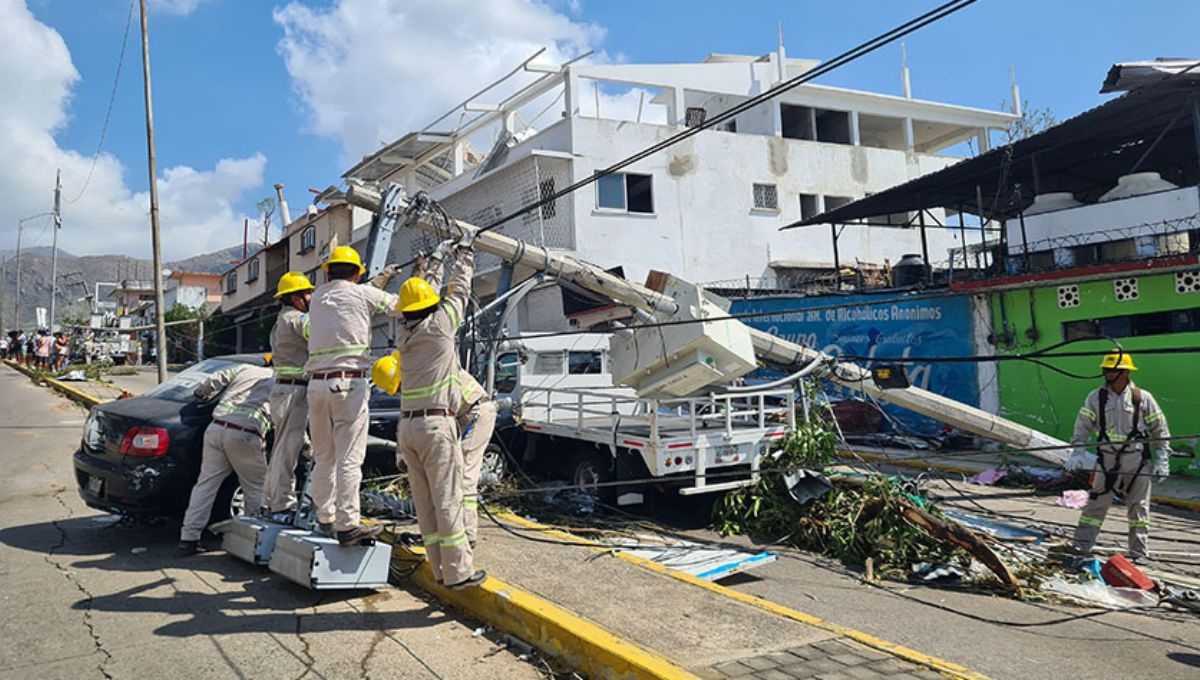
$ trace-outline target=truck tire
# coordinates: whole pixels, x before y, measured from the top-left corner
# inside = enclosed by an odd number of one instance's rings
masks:
[[[615,498],[616,487],[608,484],[614,480],[613,462],[611,457],[593,449],[581,448],[572,455],[568,469],[568,481],[572,487],[590,494],[606,502],[610,501]]]
[[[508,462],[506,454],[499,445],[494,442],[488,445],[483,454],[482,466],[480,473],[479,484],[480,488],[496,485],[508,475]]]

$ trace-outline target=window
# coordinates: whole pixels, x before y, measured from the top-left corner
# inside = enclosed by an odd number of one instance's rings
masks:
[[[842,144],[851,144],[849,112],[806,107],[786,104],[782,104],[780,110],[782,136],[786,138]]]
[[[544,201],[551,197],[555,192],[555,179],[552,177],[540,181],[540,198]],[[557,199],[541,205],[541,217],[544,219],[553,219],[556,215],[556,203]]]
[[[755,183],[753,186],[753,203],[755,209],[763,210],[778,211],[778,204],[777,187],[773,184],[763,184]]]
[[[224,292],[228,294],[236,291],[237,289],[238,280],[237,271],[235,270],[226,275]]]
[[[255,281],[259,278],[260,272],[260,258],[256,257],[248,262],[246,281],[248,284]]]
[[[825,196],[824,202],[825,204],[825,211],[831,211],[847,205],[855,200],[853,197],[841,196]]]
[[[1157,312],[1063,322],[1062,327],[1063,338],[1067,341],[1088,337],[1105,336],[1113,338],[1148,336],[1200,331],[1200,307],[1166,312]]]
[[[599,374],[603,372],[602,359],[602,353],[599,351],[572,351],[568,353],[568,374],[574,375],[587,374]]]
[[[805,220],[812,218],[821,212],[819,205],[819,196],[810,194],[799,194],[801,218]]]
[[[316,248],[316,227],[313,225],[309,225],[301,232],[300,247],[299,253],[305,253]]]
[[[562,375],[564,368],[564,353],[560,352],[553,352],[551,353],[538,353],[535,356],[531,373],[537,375]]]
[[[702,107],[687,107],[685,115],[685,126],[689,128],[699,127],[706,121],[706,110]]]
[[[728,132],[733,133],[737,133],[737,121],[735,117],[713,128],[718,131]]]
[[[495,389],[497,393],[511,393],[516,389],[518,382],[519,368],[521,363],[519,353],[512,352],[503,354],[497,357],[494,378]]]
[[[653,213],[652,179],[650,175],[627,173],[614,173],[600,177],[596,184],[597,208],[601,209],[626,211],[632,213]]]

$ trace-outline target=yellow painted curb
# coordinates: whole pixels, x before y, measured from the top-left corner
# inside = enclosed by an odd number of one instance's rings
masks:
[[[423,562],[411,578],[420,588],[445,603],[530,644],[549,656],[592,678],[641,680],[645,679],[692,680],[697,677],[665,658],[614,634],[538,596],[490,576],[481,586],[460,591],[451,591],[438,584],[428,563]],[[397,545],[393,556],[401,560],[423,553]],[[392,538],[385,533],[384,540]]]
[[[76,389],[56,379],[49,377],[39,377],[37,373],[15,362],[5,360],[5,363],[16,370],[33,379],[39,379],[44,381],[49,385],[71,399],[89,407],[103,403],[100,399]]]
[[[612,551],[610,547],[601,545],[566,532],[552,529],[509,513],[497,513],[497,517],[522,526],[539,530],[539,534],[551,536],[615,554],[619,558],[647,569],[780,616],[822,629],[907,661],[928,667],[949,677],[967,680],[987,680],[987,676],[975,672],[960,665],[895,644],[866,633],[834,624],[818,617],[757,597],[733,590],[680,571],[670,569],[653,561],[621,551]]]

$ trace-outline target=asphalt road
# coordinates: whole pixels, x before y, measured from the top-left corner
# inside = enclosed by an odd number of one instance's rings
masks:
[[[859,574],[835,562],[801,551],[770,546],[781,557],[778,561],[723,581],[724,585],[947,660],[995,678],[1200,678],[1200,614],[1164,608],[1148,613],[1119,612],[1047,602],[1030,602],[965,590],[946,589],[884,581],[877,586],[865,583]],[[1072,526],[1079,511],[1054,506],[1050,498],[1012,489],[976,489],[972,500],[1007,514],[1017,522],[1044,527]],[[1196,516],[1185,513],[1166,514],[1155,508],[1151,550],[1196,550],[1200,541]],[[1200,559],[1190,557],[1174,564],[1159,563],[1158,567],[1196,578]],[[953,494],[959,509],[977,511],[980,507]],[[1110,525],[1124,529],[1122,511],[1110,513]],[[1102,537],[1102,542],[1124,543],[1123,537],[1111,532]],[[720,538],[710,532],[694,531],[696,535],[710,540]],[[746,539],[731,539],[735,543],[750,544]]]
[[[218,552],[184,559],[175,552],[178,522],[128,527],[83,505],[76,492],[71,461],[86,412],[10,369],[0,367],[0,470],[0,626],[0,680],[39,678],[501,678],[535,678],[542,674],[484,636],[474,636],[473,623],[457,619],[413,593],[398,589],[317,593]]]

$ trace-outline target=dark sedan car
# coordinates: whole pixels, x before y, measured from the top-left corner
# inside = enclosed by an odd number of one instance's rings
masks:
[[[211,421],[215,401],[202,403],[193,396],[193,389],[208,376],[239,363],[263,365],[262,354],[225,356],[205,360],[179,373],[143,395],[97,405],[88,415],[80,448],[74,455],[74,467],[80,496],[88,506],[113,513],[131,516],[179,515],[185,510],[200,467],[204,431]],[[240,497],[236,475],[230,475],[222,487],[214,506],[213,521],[226,518],[237,508]]]

